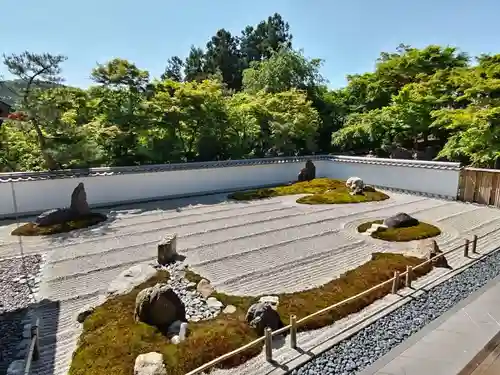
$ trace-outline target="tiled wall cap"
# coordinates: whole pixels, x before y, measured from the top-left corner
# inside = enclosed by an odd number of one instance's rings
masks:
[[[149,173],[182,170],[190,170],[231,167],[261,165],[289,163],[302,163],[307,160],[322,161],[320,160],[342,163],[355,163],[377,165],[382,165],[406,167],[456,170],[460,169],[460,163],[435,162],[393,159],[387,159],[341,156],[327,155],[317,155],[315,156],[287,157],[281,157],[258,159],[248,159],[207,162],[201,162],[136,166],[118,167],[107,167],[37,172],[24,172],[0,173],[0,183],[31,181],[66,178],[105,176],[139,173]]]

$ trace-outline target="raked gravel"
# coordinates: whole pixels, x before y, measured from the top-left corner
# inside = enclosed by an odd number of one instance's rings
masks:
[[[498,251],[487,256],[462,272],[414,299],[368,326],[305,364],[301,367],[292,371],[290,375],[353,375],[361,371],[428,324],[500,274],[500,252]]]

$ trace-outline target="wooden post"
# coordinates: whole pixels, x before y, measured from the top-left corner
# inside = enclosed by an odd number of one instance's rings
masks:
[[[477,251],[477,244],[478,236],[476,235],[473,236],[472,249],[472,253],[477,253],[475,254],[479,253]]]
[[[406,275],[406,287],[411,287],[411,285],[413,277],[413,270],[412,266],[407,266]]]
[[[268,327],[266,327],[265,332],[265,351],[266,361],[268,362],[272,362],[272,329]]]
[[[465,239],[464,253],[464,257],[468,257],[469,253],[469,241],[470,243],[469,239]]]
[[[392,288],[392,294],[396,294],[399,287],[399,271],[395,271],[394,274],[394,276]]]
[[[290,318],[290,327],[291,325],[290,332],[290,345],[292,349],[296,349],[297,347],[297,334],[296,317],[295,315],[291,315]]]
[[[33,327],[32,328],[32,340],[34,340],[33,360],[36,361],[39,359],[39,334],[38,319],[37,322],[35,326]]]

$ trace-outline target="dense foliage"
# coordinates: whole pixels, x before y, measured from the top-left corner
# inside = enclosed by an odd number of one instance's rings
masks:
[[[394,53],[382,52],[373,72],[349,76],[347,87],[330,91],[319,71],[321,60],[306,58],[301,51],[294,50],[288,24],[276,13],[255,27],[247,26],[238,37],[221,28],[203,49],[193,46],[185,61],[176,56],[168,60],[164,74],[157,80],[128,60],[117,59],[98,65],[90,74],[96,84],[87,89],[64,86],[61,65],[66,58],[60,55],[25,53],[4,56],[4,62],[9,72],[17,78],[14,85],[3,82],[1,93],[8,93],[16,111],[23,114],[0,124],[0,171],[13,171],[212,160],[334,152],[365,154],[370,151],[376,155],[425,159],[444,159],[488,167],[494,166],[500,151],[500,55],[481,55],[474,60],[452,47],[431,46],[421,49],[400,45]]]

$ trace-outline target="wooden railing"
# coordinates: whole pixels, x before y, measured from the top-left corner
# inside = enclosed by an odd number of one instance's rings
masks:
[[[30,344],[28,348],[28,352],[26,353],[25,364],[24,375],[30,375],[31,369],[32,361],[37,361],[39,358],[39,319],[37,318],[36,322],[31,328],[31,333]]]
[[[395,271],[393,277],[356,295],[297,320],[295,315],[290,316],[290,324],[280,329],[273,331],[268,327],[265,331],[265,335],[235,350],[225,354],[185,374],[186,375],[198,375],[225,361],[230,358],[239,354],[264,342],[266,362],[273,362],[272,351],[272,337],[289,331],[290,335],[290,346],[293,350],[297,348],[297,333],[298,327],[320,315],[341,307],[389,285],[392,285],[391,293],[396,294],[398,290],[403,284],[407,287],[411,287],[411,284],[414,278],[413,271],[436,262],[438,259],[451,253],[462,249],[464,257],[469,257],[469,252],[477,254],[477,244],[479,237],[474,235],[472,241],[468,239],[464,239],[464,244],[441,253],[421,263],[414,267],[408,266],[406,271],[401,273]],[[480,237],[480,239],[496,231],[496,229],[488,233]]]

